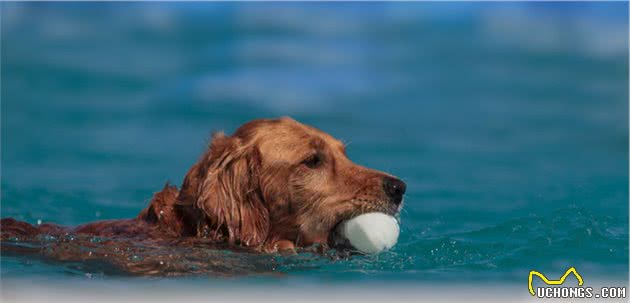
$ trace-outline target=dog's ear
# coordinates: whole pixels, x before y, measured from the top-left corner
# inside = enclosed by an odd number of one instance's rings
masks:
[[[208,150],[200,160],[190,170],[184,180],[178,201],[183,218],[188,228],[188,234],[194,234],[245,246],[254,247],[261,245],[266,239],[269,229],[269,213],[262,200],[259,184],[260,162],[260,153],[255,146],[244,144],[240,138],[226,136],[222,133],[213,134],[212,141]]]

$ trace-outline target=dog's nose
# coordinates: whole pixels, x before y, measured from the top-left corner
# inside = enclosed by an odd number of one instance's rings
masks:
[[[406,190],[406,184],[401,180],[396,178],[390,177],[384,177],[383,182],[383,186],[384,190],[387,195],[391,200],[391,201],[397,205],[399,205],[402,201],[403,196]]]

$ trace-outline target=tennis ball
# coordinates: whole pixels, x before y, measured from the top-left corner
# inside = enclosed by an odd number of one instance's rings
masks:
[[[360,215],[351,219],[342,222],[338,228],[338,231],[341,236],[348,240],[353,247],[361,252],[368,254],[375,254],[391,248],[396,244],[399,234],[399,226],[397,220],[392,216],[382,213],[374,212]]]

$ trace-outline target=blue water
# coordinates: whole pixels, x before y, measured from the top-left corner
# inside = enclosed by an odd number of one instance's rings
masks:
[[[628,3],[389,3],[293,3],[190,3],[186,4],[106,3],[2,3],[2,85],[1,89],[2,217],[73,225],[103,219],[134,217],[167,180],[177,184],[205,148],[212,130],[232,131],[249,119],[289,115],[348,142],[348,154],[355,162],[400,176],[408,185],[398,246],[385,254],[339,260],[308,254],[287,257],[201,251],[210,260],[224,260],[238,272],[272,264],[271,269],[305,285],[369,281],[402,282],[484,280],[521,283],[532,268],[555,276],[574,265],[585,278],[628,279]],[[119,279],[106,266],[45,262],[30,256],[2,256],[1,279],[27,279],[44,282],[77,279]],[[229,280],[235,284],[258,280],[273,284],[280,277],[246,277]],[[157,258],[190,253],[175,249],[153,252]],[[185,278],[208,284],[206,275]]]

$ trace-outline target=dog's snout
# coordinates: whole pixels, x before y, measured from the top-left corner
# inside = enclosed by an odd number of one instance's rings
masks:
[[[406,184],[401,180],[396,178],[390,177],[384,177],[383,182],[383,186],[384,190],[387,195],[391,200],[391,201],[397,205],[399,205],[402,201],[403,196],[406,190]]]

